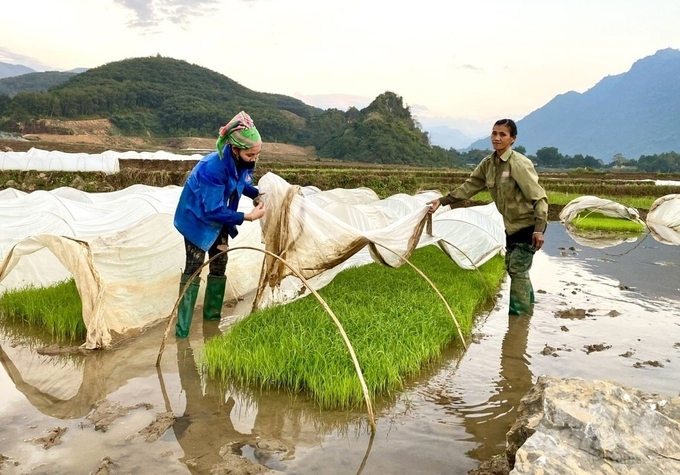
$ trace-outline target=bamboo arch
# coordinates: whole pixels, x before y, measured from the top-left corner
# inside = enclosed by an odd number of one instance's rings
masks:
[[[312,288],[308,282],[301,274],[282,258],[271,252],[263,249],[249,246],[239,246],[222,251],[208,260],[197,269],[187,282],[176,302],[174,306],[167,325],[156,363],[159,368],[167,338],[176,314],[180,302],[189,285],[200,273],[201,269],[207,265],[214,259],[233,250],[252,250],[261,252],[280,261],[294,273],[302,282],[305,286],[317,299],[322,306],[328,313],[331,317],[339,331],[347,347],[351,357],[361,385],[369,417],[369,421],[373,434],[376,430],[375,419],[368,389],[359,363],[352,345],[342,325],[323,298]]]
[[[269,251],[251,246],[237,246],[220,252],[206,261],[191,275],[173,307],[159,350],[156,365],[159,369],[167,339],[176,315],[179,304],[191,282],[199,276],[203,268],[215,259],[234,250],[251,250],[261,252],[280,261],[292,272],[315,297],[330,316],[338,329],[349,352],[360,382],[368,414],[372,433],[376,431],[375,418],[369,393],[362,370],[353,347],[342,325],[332,310],[325,301],[303,276],[284,259]],[[381,244],[372,241],[371,245],[376,245],[383,248],[396,255],[401,261],[406,263],[418,273],[433,289],[444,304],[455,325],[464,348],[468,348],[461,328],[449,304],[435,285],[424,272],[399,253]]]

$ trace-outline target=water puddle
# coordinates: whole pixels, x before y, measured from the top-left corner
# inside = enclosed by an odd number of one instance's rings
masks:
[[[163,324],[109,351],[86,354],[45,350],[16,331],[0,333],[0,420],[0,470],[3,474],[142,473],[263,473],[267,468],[278,472],[304,474],[465,473],[504,448],[505,434],[514,420],[518,402],[540,374],[589,379],[609,379],[650,392],[677,395],[680,376],[680,256],[678,247],[662,245],[647,235],[597,249],[577,242],[556,222],[548,227],[545,249],[537,254],[531,274],[538,297],[532,318],[507,317],[507,286],[502,287],[496,308],[479,318],[467,352],[456,345],[446,349],[440,362],[425,369],[399,394],[376,402],[377,433],[371,437],[363,407],[354,412],[321,411],[302,395],[243,388],[226,388],[204,378],[197,369],[204,339],[219,331],[216,323],[195,324],[188,342],[169,338],[159,373],[154,365],[164,330]]]

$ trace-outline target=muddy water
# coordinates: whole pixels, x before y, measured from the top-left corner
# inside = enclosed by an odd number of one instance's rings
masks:
[[[532,318],[507,318],[507,286],[502,287],[497,308],[479,318],[474,337],[467,351],[455,346],[446,350],[442,361],[423,371],[402,393],[376,403],[377,433],[371,438],[364,413],[321,412],[305,397],[237,388],[223,388],[201,377],[197,369],[203,340],[219,331],[215,323],[194,322],[191,340],[176,343],[173,337],[166,348],[160,374],[156,371],[155,361],[164,328],[157,327],[111,351],[85,355],[43,355],[15,328],[0,335],[0,470],[3,474],[174,473],[208,473],[216,465],[237,470],[233,473],[255,473],[252,461],[279,472],[295,474],[383,474],[400,473],[463,474],[503,448],[505,433],[513,422],[518,401],[540,374],[612,380],[653,392],[674,395],[680,391],[680,248],[657,243],[650,236],[597,249],[574,240],[559,223],[549,226],[545,249],[536,255],[532,276],[538,296]],[[167,411],[175,415],[174,423],[155,440],[142,431]]]

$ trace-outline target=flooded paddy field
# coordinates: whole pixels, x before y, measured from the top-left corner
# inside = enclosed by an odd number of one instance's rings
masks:
[[[536,255],[531,275],[538,297],[532,318],[507,317],[508,287],[502,286],[496,308],[479,316],[468,350],[453,343],[438,363],[424,369],[418,377],[408,381],[404,391],[375,402],[377,432],[372,436],[363,406],[352,412],[321,411],[304,396],[249,388],[222,387],[200,374],[200,352],[205,340],[219,331],[217,324],[196,318],[189,341],[168,340],[159,372],[155,364],[165,325],[159,325],[111,350],[83,354],[76,350],[65,353],[45,347],[24,328],[4,326],[0,333],[0,474],[209,473],[368,474],[416,473],[431,474],[463,474],[504,449],[505,434],[514,421],[517,404],[539,375],[611,380],[650,392],[676,396],[680,390],[680,248],[657,243],[649,234],[606,247],[570,236],[560,223],[549,224],[545,247]]]

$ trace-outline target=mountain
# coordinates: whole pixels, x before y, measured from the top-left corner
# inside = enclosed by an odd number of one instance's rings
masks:
[[[0,79],[10,77],[21,75],[29,73],[35,72],[35,70],[28,67],[22,65],[18,65],[0,62]]]
[[[61,84],[65,82],[76,74],[75,72],[67,72],[49,71],[47,72],[33,72],[16,76],[8,77],[0,79],[0,94],[5,94],[12,97],[21,92],[44,92],[48,90],[52,87]]]
[[[591,155],[609,163],[617,153],[627,158],[636,159],[643,155],[650,155],[673,151],[680,152],[680,135],[677,130],[680,106],[680,50],[670,49],[658,50],[655,54],[636,61],[626,73],[605,77],[590,89],[583,93],[571,91],[557,96],[545,105],[518,121],[518,138],[516,144],[524,146],[531,155],[542,147],[556,147],[561,154],[572,156],[576,154]],[[489,148],[489,139],[485,138],[472,143],[469,148]]]
[[[272,141],[292,142],[308,120],[322,111],[289,96],[253,91],[221,74],[187,62],[158,55],[154,57],[133,58],[102,65],[79,74],[72,74],[65,82],[51,86],[48,92],[27,91],[16,94],[11,100],[11,107],[5,107],[12,115],[8,124],[46,118],[71,119],[106,117],[118,128],[117,132],[127,135],[188,136],[213,136],[223,124],[241,110],[246,110],[254,117],[261,132]]]
[[[423,128],[429,133],[430,138],[430,142],[432,145],[436,145],[446,149],[454,148],[455,149],[463,149],[474,139],[461,131],[447,126],[432,126],[428,127],[424,126]]]

